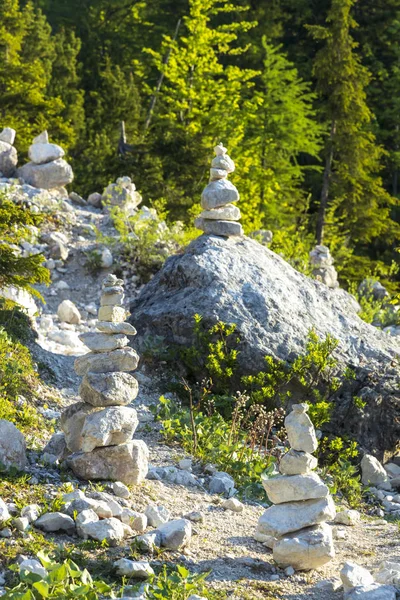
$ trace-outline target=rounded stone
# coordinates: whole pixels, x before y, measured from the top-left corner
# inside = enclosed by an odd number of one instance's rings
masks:
[[[90,404],[95,407],[116,406],[124,406],[134,401],[137,396],[139,388],[138,382],[133,376],[128,373],[120,372],[98,373],[88,372],[83,379],[79,391],[81,397],[85,402]]]

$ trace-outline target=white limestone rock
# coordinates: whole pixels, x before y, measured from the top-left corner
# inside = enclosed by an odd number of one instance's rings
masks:
[[[134,336],[137,332],[135,328],[131,324],[126,322],[114,323],[115,322],[98,321],[96,324],[96,328],[100,331],[109,334],[122,334]]]
[[[131,509],[125,506],[122,510],[120,518],[122,522],[128,525],[136,532],[140,534],[144,533],[147,527],[148,523],[147,516],[143,513],[138,512]]]
[[[232,204],[228,204],[222,207],[204,211],[200,214],[200,218],[206,219],[217,220],[233,221],[240,220],[241,216],[241,213],[239,208]]]
[[[49,138],[47,130],[45,130],[42,132],[37,136],[33,139],[32,144],[45,144],[49,143]]]
[[[3,142],[13,145],[15,140],[16,132],[14,129],[7,127],[0,132],[0,141]]]
[[[39,561],[34,559],[24,559],[19,565],[19,573],[26,575],[31,573],[37,575],[41,578],[45,579],[48,575],[47,570],[43,567]]]
[[[107,294],[102,294],[100,302],[101,306],[121,306],[124,299],[124,293],[122,292],[117,292],[119,293]]]
[[[108,248],[104,248],[101,252],[101,264],[102,268],[109,268],[112,266],[113,262],[113,257],[111,252]]]
[[[258,525],[257,527],[254,535],[254,539],[259,542],[264,544],[264,545],[272,550],[274,545],[277,540],[275,537],[261,533],[259,530]]]
[[[295,475],[306,474],[317,467],[318,460],[312,455],[306,452],[297,451],[291,448],[288,452],[281,457],[279,465],[279,471],[285,475]]]
[[[15,172],[18,160],[18,156],[15,147],[8,143],[4,141],[0,141],[0,171],[3,175],[3,176],[8,178],[13,176]]]
[[[75,524],[72,518],[64,513],[58,512],[50,512],[43,515],[36,520],[34,524],[37,528],[41,529],[46,532],[64,531],[68,534],[71,534],[75,532]]]
[[[192,534],[192,526],[189,520],[183,519],[176,519],[178,520],[173,520],[158,527],[157,531],[160,535],[160,540],[161,546],[173,550],[178,550],[184,548],[190,543]]]
[[[84,377],[79,389],[79,393],[83,401],[96,407],[117,406],[122,406],[127,405],[137,398],[139,387],[137,380],[130,374],[121,372],[101,373],[96,373],[88,372]]]
[[[400,588],[400,562],[395,563],[395,562],[386,560],[381,562],[377,570],[374,574],[374,578],[375,582],[382,584],[392,584]]]
[[[210,171],[210,181],[218,180],[219,179],[223,179],[227,178],[228,174],[228,173],[225,169],[217,168],[211,168]]]
[[[203,219],[202,217],[198,217],[195,221],[195,227],[203,231],[204,233],[226,237],[235,236],[240,236],[244,235],[243,229],[240,223],[233,221],[220,221],[209,219]]]
[[[373,456],[365,453],[361,461],[362,481],[363,485],[379,485],[384,484],[389,482],[389,478],[382,464]]]
[[[79,335],[79,339],[93,352],[107,352],[112,351],[116,349],[125,347],[129,343],[129,339],[125,335],[121,334],[109,335],[105,333],[89,332]]]
[[[395,478],[400,476],[400,466],[394,463],[391,462],[384,464],[384,468],[388,476],[392,478]]]
[[[242,512],[244,510],[244,506],[242,502],[241,502],[236,498],[230,498],[225,500],[224,500],[221,505],[223,509],[238,513]]]
[[[375,583],[365,586],[359,586],[352,588],[349,592],[344,594],[345,600],[396,600],[397,596],[397,591],[395,587],[387,585],[382,585]]]
[[[99,321],[104,321],[114,323],[120,323],[124,322],[128,314],[126,310],[122,307],[118,306],[100,306],[98,313],[98,317]]]
[[[101,520],[84,524],[83,528],[84,534],[91,538],[100,542],[106,540],[110,546],[115,546],[122,542],[125,536],[125,532],[124,525],[116,518],[113,517]]]
[[[78,536],[84,539],[88,539],[89,535],[86,531],[86,527],[88,524],[95,523],[99,521],[99,516],[91,509],[85,509],[77,515],[75,522],[77,532]]]
[[[130,577],[138,579],[147,579],[155,574],[154,571],[148,562],[144,561],[134,561],[124,558],[122,558],[115,562],[114,561],[114,566],[116,569],[118,574],[125,577]]]
[[[18,169],[17,174],[18,177],[23,179],[26,183],[34,187],[42,189],[52,189],[62,187],[72,182],[74,178],[72,168],[64,159],[61,158],[48,163],[38,165],[33,162],[29,162]]]
[[[125,406],[110,406],[100,410],[97,408],[85,403],[76,403],[67,408],[63,413],[61,419],[61,426],[64,432],[67,445],[71,452],[92,452],[95,448],[123,444],[130,441],[138,425],[138,420],[136,410]]]
[[[374,579],[371,573],[366,569],[355,563],[351,561],[344,562],[344,564],[340,572],[340,577],[342,581],[345,593],[357,586],[367,586],[374,583]]]
[[[11,516],[7,506],[4,501],[0,498],[0,526],[2,525],[11,518]]]
[[[316,569],[322,566],[334,558],[335,554],[332,536],[332,529],[326,522],[321,524],[286,535],[275,542],[273,546],[273,556],[274,560],[282,569],[291,566],[296,570],[307,570]]]
[[[68,300],[63,300],[59,305],[57,309],[57,314],[61,322],[64,322],[72,324],[80,324],[81,320],[81,316],[79,310],[72,301]]]
[[[258,532],[276,537],[280,537],[303,528],[318,524],[322,522],[334,519],[336,513],[334,503],[331,497],[312,500],[308,500],[300,502],[290,502],[269,507],[260,518],[258,522]]]
[[[32,504],[26,506],[22,508],[21,513],[21,517],[27,518],[30,524],[31,523],[32,523],[38,519],[41,511],[41,507],[37,504]]]
[[[308,404],[305,403],[301,404],[296,404],[292,406],[292,411],[285,419],[285,426],[287,433],[290,446],[295,450],[305,452],[312,453],[317,449],[318,445],[314,427],[310,419],[307,414],[308,408]]]
[[[205,210],[209,210],[217,208],[239,201],[240,197],[238,190],[228,179],[220,179],[210,182],[204,189],[201,198],[201,207]]]
[[[98,373],[121,372],[128,372],[133,371],[137,368],[139,361],[139,357],[136,351],[128,346],[124,348],[105,353],[89,353],[76,359],[74,365],[76,373],[80,376],[84,376],[87,372]]]
[[[328,488],[317,474],[312,473],[297,475],[285,475],[267,478],[262,478],[262,484],[267,494],[270,501],[274,504],[282,504],[280,503],[299,501],[326,497],[330,494]]]
[[[158,527],[168,522],[170,517],[170,511],[165,507],[161,505],[157,505],[151,504],[145,509],[145,514],[148,520],[148,524],[154,527]]]
[[[0,464],[7,469],[13,467],[17,469],[22,470],[26,467],[27,463],[26,450],[26,445],[24,436],[14,424],[4,419],[0,419]]]
[[[49,143],[35,143],[30,146],[28,152],[29,159],[36,164],[43,164],[48,163],[55,160],[63,158],[65,154],[64,150],[59,146],[55,144]]]
[[[148,449],[145,443],[141,440],[134,440],[128,443],[117,446],[113,446],[101,448],[96,448],[93,452],[87,453],[82,452],[73,454],[67,459],[67,463],[77,476],[86,480],[96,480],[100,479],[112,481],[121,481],[128,485],[132,484],[136,485],[142,483],[146,476],[148,471]]]
[[[341,524],[349,526],[354,526],[361,522],[360,521],[361,516],[358,510],[347,509],[337,513],[334,522],[338,524]]]
[[[130,498],[130,493],[129,489],[124,483],[120,482],[116,481],[118,482],[114,482],[112,486],[113,492],[116,496],[121,498],[126,499]]]

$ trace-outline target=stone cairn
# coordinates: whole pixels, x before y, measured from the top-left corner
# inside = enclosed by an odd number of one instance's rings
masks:
[[[311,264],[313,268],[312,272],[315,277],[326,285],[331,288],[335,288],[339,287],[337,271],[333,265],[334,260],[330,252],[329,248],[323,245],[318,245],[309,253]]]
[[[64,411],[61,417],[61,427],[65,435],[65,441],[70,454],[66,462],[78,477],[88,480],[102,479],[120,481],[126,484],[137,484],[143,481],[148,471],[148,448],[142,440],[131,440],[139,422],[136,410],[128,406],[138,395],[138,382],[129,372],[137,368],[139,357],[135,350],[127,346],[129,341],[127,335],[136,335],[136,329],[124,320],[128,314],[122,306],[124,296],[123,281],[110,274],[104,279],[98,317],[97,328],[98,332],[83,333],[80,338],[91,351],[87,354],[77,358],[74,365],[76,373],[83,378],[79,391],[83,402],[74,403]]]
[[[241,217],[240,211],[233,203],[238,201],[240,197],[237,189],[227,178],[229,173],[232,173],[235,169],[234,163],[227,153],[227,150],[221,143],[214,148],[216,156],[211,163],[210,176],[210,181],[203,191],[201,198],[201,206],[204,210],[195,221],[195,227],[207,234],[212,234],[226,237],[243,235],[243,230],[241,224],[237,222]]]
[[[0,172],[4,177],[8,178],[13,176],[16,170],[18,159],[17,151],[13,145],[15,140],[16,133],[14,129],[7,127],[0,132]]]
[[[327,487],[313,470],[317,467],[317,460],[312,454],[317,448],[318,443],[312,423],[307,414],[308,404],[293,405],[292,411],[284,420],[291,449],[281,457],[279,468],[281,475],[263,479],[262,483],[272,504],[259,519],[255,538],[273,549],[273,558],[279,566],[285,568],[290,566],[297,570],[308,570],[320,567],[330,561],[335,555],[332,537],[332,527],[325,522],[335,518],[335,505]]]
[[[34,187],[44,189],[52,189],[61,188],[73,181],[73,172],[71,166],[63,159],[64,151],[60,146],[49,142],[48,134],[45,130],[40,135],[33,139],[32,145],[29,147],[28,154],[31,162],[28,163],[19,168],[17,174],[21,178],[28,184]]]

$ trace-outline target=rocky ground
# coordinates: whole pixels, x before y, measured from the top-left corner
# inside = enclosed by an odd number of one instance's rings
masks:
[[[207,492],[209,477],[202,466],[192,461],[193,485],[188,484],[187,472],[179,468],[179,462],[189,456],[178,446],[166,446],[149,409],[165,391],[162,380],[143,363],[136,374],[141,390],[133,406],[138,410],[140,425],[135,437],[146,441],[150,451],[151,477],[159,477],[162,472],[153,469],[175,466],[182,475],[182,485],[164,480],[147,479],[143,485],[132,489],[128,505],[142,513],[151,502],[164,505],[175,519],[192,512],[202,513],[199,521],[193,523],[194,534],[189,547],[182,552],[166,550],[149,558],[154,567],[166,561],[186,564],[191,571],[209,572],[209,586],[233,599],[279,598],[328,600],[342,597],[344,591],[338,587],[339,571],[345,561],[353,560],[371,570],[377,569],[382,559],[400,563],[400,543],[398,525],[382,519],[365,516],[354,526],[335,525],[336,558],[319,571],[292,574],[275,568],[271,551],[253,538],[257,520],[265,508],[257,504],[244,502],[244,510],[237,513],[223,508],[221,497]],[[100,295],[101,281],[108,272],[115,272],[126,280],[126,296],[131,301],[139,291],[138,278],[124,265],[112,262],[108,252],[103,253],[103,267],[94,272],[87,269],[93,247],[102,252],[108,245],[97,241],[101,235],[110,239],[117,235],[108,216],[102,210],[88,205],[81,206],[62,199],[58,213],[45,224],[38,243],[47,244],[48,264],[52,272],[51,287],[40,289],[46,302],[36,320],[38,335],[35,357],[51,369],[54,376],[53,383],[43,386],[42,413],[57,431],[59,415],[63,408],[78,400],[79,379],[73,371],[74,358],[88,351],[78,338],[79,333],[92,330]],[[40,451],[51,436],[50,427],[35,442],[35,451],[30,453],[29,480],[9,485],[3,482],[1,496],[6,503],[25,504],[36,500],[35,489],[40,490],[49,501],[66,489],[66,482],[94,491],[92,487],[76,480],[71,472],[61,470],[55,465],[43,464]],[[121,557],[132,557],[132,538],[113,548],[83,547],[75,536],[46,534],[47,539],[82,552],[96,572],[96,560],[101,561],[101,567]],[[25,546],[21,541],[30,539],[31,533],[22,534],[11,530],[11,536],[0,542],[5,557],[0,562],[4,568],[10,555],[33,555],[31,546]],[[57,314],[58,305],[66,299],[72,301],[81,315],[80,324],[62,323]]]

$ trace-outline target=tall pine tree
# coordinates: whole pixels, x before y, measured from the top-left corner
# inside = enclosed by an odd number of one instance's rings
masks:
[[[309,31],[315,39],[321,41],[323,45],[316,55],[314,62],[314,73],[321,102],[321,111],[329,132],[325,147],[325,163],[318,215],[317,232],[317,242],[328,240],[335,228],[343,237],[347,236],[351,245],[359,250],[379,236],[394,239],[398,228],[390,216],[394,200],[383,188],[379,172],[383,150],[376,142],[371,125],[373,117],[367,105],[365,89],[369,81],[369,74],[356,52],[357,45],[350,32],[357,26],[350,12],[355,0],[333,0],[325,26],[310,26]]]

